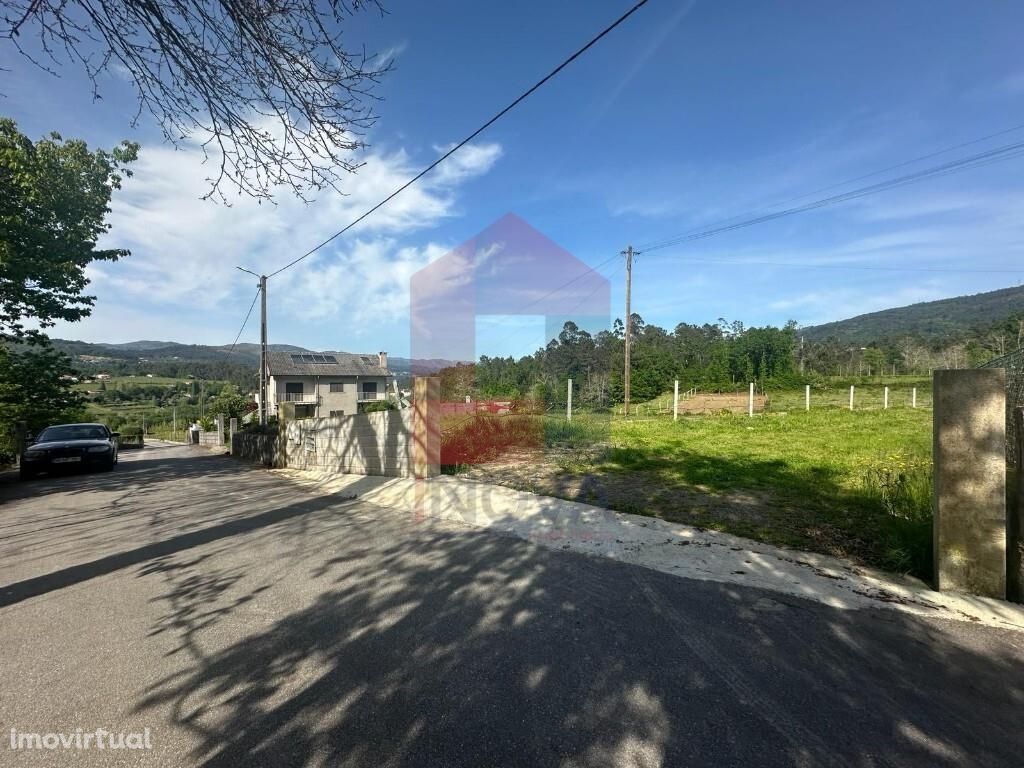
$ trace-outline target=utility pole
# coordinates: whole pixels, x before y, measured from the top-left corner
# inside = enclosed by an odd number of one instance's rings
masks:
[[[633,255],[637,255],[630,244],[626,250],[622,252],[626,259],[625,308],[624,335],[624,415],[629,416],[631,380],[630,382],[631,332],[631,276]]]
[[[260,379],[259,387],[260,397],[260,425],[266,425],[268,416],[267,389],[266,373],[267,369],[267,279],[266,275],[260,275],[261,315]]]
[[[267,275],[258,275],[254,272],[238,265],[236,269],[259,278],[259,293],[261,304],[260,351],[260,364],[258,393],[259,399],[259,423],[264,426],[267,422],[269,410],[267,400],[267,281]]]

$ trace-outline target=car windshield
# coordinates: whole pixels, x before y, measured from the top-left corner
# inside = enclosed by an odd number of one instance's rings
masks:
[[[108,433],[104,426],[83,424],[52,427],[45,429],[39,436],[36,442],[44,442],[68,440],[101,439],[108,439]]]

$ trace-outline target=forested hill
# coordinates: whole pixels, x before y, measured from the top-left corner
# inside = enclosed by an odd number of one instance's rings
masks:
[[[913,337],[925,342],[934,342],[965,335],[974,330],[1003,322],[1009,317],[1024,315],[1024,285],[983,293],[915,304],[861,315],[844,320],[800,329],[799,334],[809,341],[821,341],[834,336],[841,342],[865,345],[887,339]]]
[[[105,370],[117,373],[143,373],[150,372],[173,376],[189,374],[217,377],[210,371],[227,370],[258,369],[259,344],[239,343],[232,349],[231,345],[218,346],[198,345],[164,341],[138,341],[123,343],[92,343],[72,340],[50,339],[53,347],[71,357],[75,366],[85,371]],[[413,361],[392,355],[389,359],[389,368],[400,376],[409,374]],[[447,360],[416,360],[416,368],[435,372],[454,363]],[[310,350],[303,347],[284,344],[268,344],[269,350],[294,353],[306,353],[325,350]]]

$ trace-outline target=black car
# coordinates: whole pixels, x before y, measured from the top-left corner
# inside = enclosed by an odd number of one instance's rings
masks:
[[[110,431],[105,425],[82,423],[50,426],[43,430],[27,448],[21,457],[20,472],[21,479],[28,479],[40,472],[52,472],[59,469],[97,469],[109,471],[118,463],[117,433]]]

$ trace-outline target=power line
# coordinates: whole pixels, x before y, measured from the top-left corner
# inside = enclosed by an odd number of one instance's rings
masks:
[[[604,286],[599,282],[590,292],[582,296],[572,307],[565,311],[565,316],[570,319],[572,313],[579,309],[582,305],[588,301]],[[624,264],[620,263],[618,267],[610,274],[606,276],[602,275],[600,277],[605,277],[610,284],[624,268]],[[513,333],[503,337],[496,342],[492,343],[492,346],[498,346],[503,344],[519,334]],[[601,263],[602,265],[607,263],[613,259],[618,259],[621,254],[615,254],[612,258]],[[526,350],[528,344],[524,344],[516,348]],[[546,339],[542,344],[542,348],[548,344],[551,339]],[[534,342],[528,342],[529,346],[532,346]]]
[[[1016,142],[895,178],[828,197],[799,206],[789,208],[730,224],[725,224],[676,236],[647,246],[643,250],[648,252],[683,243],[707,238],[719,234],[779,219],[785,217],[856,199],[927,179],[941,176],[1014,158],[1024,154],[1024,142]]]
[[[829,191],[911,165],[967,147],[988,141],[994,138],[1018,131],[1024,130],[1024,124],[1019,124],[1005,129],[964,142],[946,147],[893,165],[809,191],[779,201],[776,205],[785,205],[818,194]],[[720,221],[720,226],[752,214],[740,214]],[[644,251],[648,246],[642,245],[637,248]]]
[[[1024,266],[1018,269],[990,269],[911,267],[864,265],[827,264],[786,262],[714,259],[688,258],[687,263],[702,263],[718,265],[744,266],[748,265],[759,266],[805,268],[845,270],[883,271],[894,272],[925,272],[963,274],[1017,274],[1024,273]]]
[[[646,4],[650,0],[641,0],[633,6],[532,86],[483,124],[402,185],[341,229],[305,253],[267,276],[272,277],[297,264],[328,244],[382,207],[433,170],[452,155],[479,135],[540,88]]]
[[[236,346],[250,318],[255,305],[261,294],[261,289],[258,289],[248,310],[241,326],[227,354],[229,358],[234,352]]]

